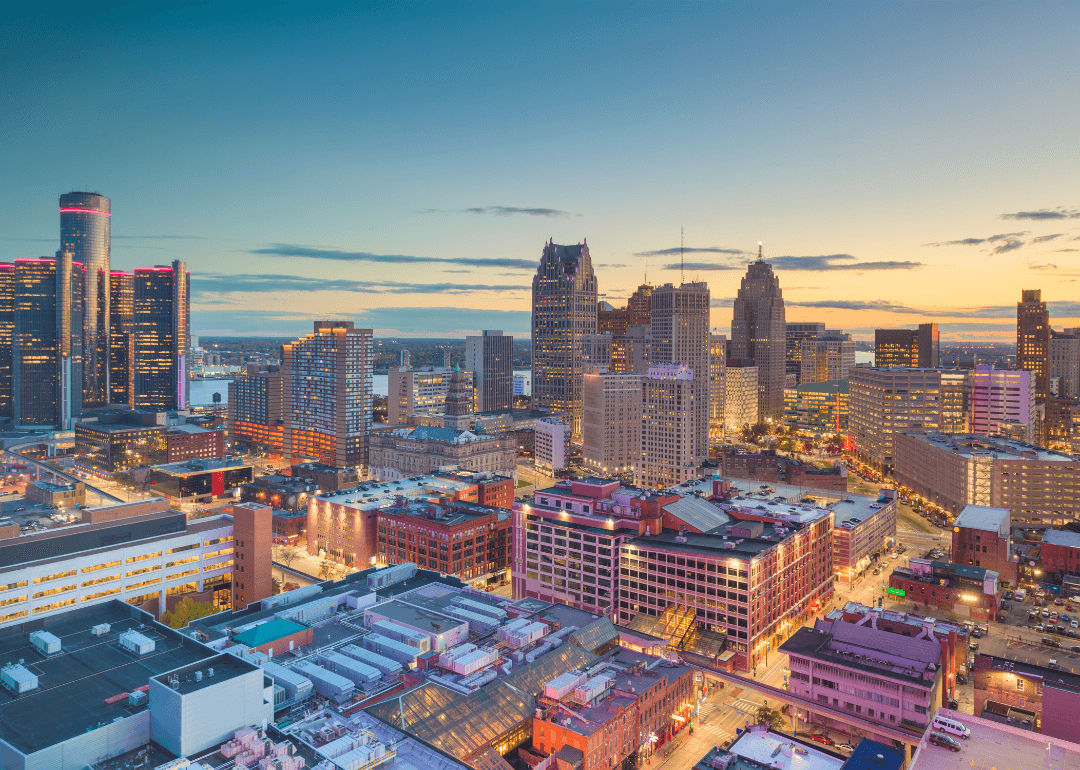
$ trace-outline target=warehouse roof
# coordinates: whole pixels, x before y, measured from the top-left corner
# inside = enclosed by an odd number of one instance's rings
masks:
[[[300,632],[308,628],[308,626],[288,619],[276,617],[236,634],[232,640],[238,645],[254,648]]]

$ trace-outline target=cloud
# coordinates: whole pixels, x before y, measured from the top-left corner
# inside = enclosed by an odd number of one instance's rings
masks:
[[[882,300],[837,300],[817,300],[797,301],[785,300],[785,306],[802,307],[823,309],[862,310],[880,311],[916,315],[926,315],[929,311],[890,301]]]
[[[868,271],[919,269],[924,266],[922,262],[893,260],[883,261],[861,261],[851,254],[833,254],[810,256],[786,256],[767,257],[766,261],[779,270],[798,271]],[[664,264],[663,269],[676,270],[682,267],[688,270],[740,270],[745,268],[745,262],[691,262],[684,265],[677,263]]]
[[[1033,220],[1038,221],[1053,220],[1076,219],[1080,218],[1080,209],[1066,209],[1062,207],[1054,209],[1045,209],[1026,211],[1022,211],[1000,214],[1001,219],[1022,220]]]
[[[531,260],[504,258],[487,259],[463,257],[459,258],[388,254],[379,254],[367,252],[317,248],[291,244],[276,243],[265,247],[250,249],[248,253],[265,256],[289,258],[304,258],[346,262],[367,262],[397,264],[445,264],[466,266],[530,270],[535,270],[539,260]]]
[[[296,291],[303,292],[345,292],[387,294],[466,294],[487,291],[526,291],[531,287],[522,285],[499,285],[468,283],[424,283],[389,281],[368,281],[345,279],[328,279],[297,275],[267,274],[216,274],[210,273],[193,275],[193,288],[200,293],[214,295],[225,293],[258,293]]]
[[[1001,241],[1013,240],[1028,235],[1030,231],[1020,231],[1022,232],[1005,233],[1001,233],[985,237],[972,237],[955,240],[940,242],[935,242],[923,244],[923,246],[932,247],[967,245],[980,245],[991,244]]]
[[[990,251],[991,254],[1000,254],[1009,252],[1020,248],[1024,246],[1024,242],[1017,239],[1010,239],[996,244]]]
[[[1039,271],[1055,271],[1059,269],[1058,265],[1053,263],[1033,264],[1029,263],[1028,266],[1029,269]]]
[[[669,256],[678,255],[681,253],[687,254],[696,253],[712,253],[742,256],[752,256],[753,254],[744,250],[719,247],[670,247],[668,248],[639,252],[635,252],[635,256],[647,257],[648,256]]]
[[[1031,243],[1039,243],[1044,242],[1051,241],[1064,236],[1064,233],[1057,233],[1051,234],[1038,236],[1032,239]]]
[[[701,262],[687,262],[685,263],[672,263],[663,265],[661,269],[670,270],[677,270],[682,269],[694,271],[715,271],[740,270],[745,266],[743,265]]]
[[[422,209],[420,213],[431,214],[462,213],[481,215],[506,216],[520,215],[542,217],[564,217],[579,216],[567,211],[553,208],[537,207],[493,206],[483,206],[481,207],[471,207],[460,209],[438,209],[432,208]]]
[[[732,307],[734,303],[734,298],[712,298],[710,302],[710,307],[715,308],[725,308]]]

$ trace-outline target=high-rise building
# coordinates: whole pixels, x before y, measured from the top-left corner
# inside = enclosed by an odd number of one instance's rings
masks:
[[[231,441],[242,446],[278,453],[283,451],[282,375],[279,366],[273,365],[247,364],[243,374],[233,377],[228,386],[228,396],[226,426]]]
[[[711,339],[710,330],[710,293],[706,282],[693,282],[675,286],[669,283],[654,289],[651,295],[651,335],[649,361],[651,366],[685,367],[691,376],[689,388],[693,389],[693,403],[697,411],[693,418],[693,455],[700,462],[708,457],[709,441],[709,400]]]
[[[915,329],[875,329],[875,367],[900,367],[937,368],[940,364],[940,342],[939,329],[937,323],[922,323]]]
[[[701,389],[689,365],[653,364],[642,384],[641,453],[635,468],[634,481],[636,486],[653,489],[670,487],[699,476],[701,464],[707,459],[707,443],[703,454],[698,421],[704,417],[707,421],[708,409],[702,410],[698,402]]]
[[[650,284],[641,284],[629,298],[627,302],[628,326],[648,326],[651,322],[651,295],[654,289]]]
[[[471,384],[472,376],[459,370],[455,370],[451,375],[444,407],[444,427],[456,431],[468,430],[472,426],[473,418],[473,390]]]
[[[797,378],[801,373],[801,345],[804,340],[814,339],[825,332],[825,324],[818,322],[787,322],[785,335],[786,343],[786,370],[788,374],[794,374]]]
[[[1059,397],[1072,397],[1080,395],[1080,336],[1073,334],[1056,332],[1052,330],[1049,349],[1050,359],[1049,366],[1050,392]]]
[[[732,359],[727,359],[724,375],[724,410],[723,417],[725,434],[737,432],[754,425],[760,421],[759,412],[758,368],[749,362]]]
[[[609,476],[632,471],[640,452],[642,421],[642,375],[592,372],[584,376],[583,404],[582,455],[583,462],[597,473]]]
[[[759,420],[779,419],[783,417],[786,365],[786,330],[784,302],[778,280],[770,264],[764,261],[760,246],[758,259],[749,265],[735,299],[731,332],[731,358],[750,359],[758,370]]]
[[[567,421],[576,437],[581,434],[581,406],[584,369],[583,356],[583,336],[597,333],[597,283],[587,244],[559,245],[549,241],[544,248],[533,283],[532,326],[532,398],[534,407],[548,410]]]
[[[798,382],[805,385],[821,382],[846,380],[850,370],[855,364],[855,344],[850,335],[835,331],[826,331],[815,338],[802,341],[800,357],[801,370]]]
[[[109,375],[109,360],[111,325],[110,320],[110,199],[99,194],[87,192],[70,192],[60,196],[59,203],[61,234],[61,251],[71,253],[72,261],[83,266],[83,287],[81,291],[83,335],[83,363],[82,402],[88,406],[100,406],[110,402]]]
[[[190,345],[190,275],[183,261],[174,261],[172,265],[135,269],[133,306],[134,336],[133,388],[135,408],[173,410],[186,408],[188,403],[188,381],[187,358]]]
[[[421,413],[433,414],[443,412],[453,370],[441,367],[428,367],[420,369],[405,367],[391,368],[388,374],[388,422],[392,425],[404,425],[409,424],[411,416]]]
[[[1033,372],[1036,402],[1043,403],[1049,394],[1050,336],[1050,321],[1046,303],[1041,298],[1041,290],[1022,290],[1021,300],[1017,305],[1017,368]]]
[[[549,417],[536,420],[534,424],[534,460],[538,468],[547,473],[557,473],[564,470],[568,467],[570,455],[570,427],[557,418]]]
[[[475,392],[476,411],[490,411],[510,409],[513,401],[512,390],[513,338],[498,330],[484,330],[480,336],[467,336],[465,348],[465,368],[472,372]]]
[[[721,443],[725,435],[725,385],[727,339],[724,335],[712,334],[710,338],[709,387],[709,416],[708,420],[709,428],[709,449]]]
[[[83,342],[82,311],[83,266],[72,261],[71,252],[58,252],[56,258],[20,259],[15,261],[14,319],[12,357],[13,419],[16,425],[37,426],[53,426],[69,430],[73,419],[82,412],[82,346]]]
[[[1033,438],[1031,432],[1036,424],[1034,395],[1031,383],[1031,372],[1024,370],[998,370],[989,365],[979,365],[969,374],[970,390],[969,402],[970,408],[970,430],[974,433],[997,435],[1002,422],[1028,426],[1028,439]]]
[[[12,391],[12,372],[15,319],[15,265],[0,263],[0,417],[12,417],[13,396]]]
[[[372,382],[373,346],[371,329],[358,329],[349,321],[315,321],[313,333],[283,346],[281,368],[282,380],[285,453],[294,458],[312,458],[336,467],[359,466],[367,463],[367,439],[372,417]]]
[[[134,406],[134,372],[134,273],[121,271],[111,271],[110,276],[110,323],[109,368],[110,403]]]

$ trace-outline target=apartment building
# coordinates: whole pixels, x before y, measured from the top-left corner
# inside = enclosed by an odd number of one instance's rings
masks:
[[[1048,450],[1011,439],[974,434],[943,435],[938,433],[913,432],[897,434],[895,444],[895,477],[899,486],[955,514],[971,504],[1009,509],[1013,521],[1058,525],[1077,520],[1080,515],[1080,460],[1075,456]]]
[[[988,366],[977,366],[969,375],[970,391],[969,399],[970,415],[970,433],[995,435],[1000,432],[1002,423],[1026,426],[1028,440],[1034,439],[1038,420],[1031,372],[1026,370],[1001,370]]]
[[[409,367],[394,367],[388,373],[388,424],[393,425],[408,425],[411,416],[420,413],[435,414],[443,411],[453,370],[449,368],[435,367],[416,369]]]
[[[725,435],[738,432],[759,422],[760,416],[758,398],[758,368],[750,363],[734,359],[727,359],[723,380],[724,384],[724,409],[723,418]]]
[[[600,474],[609,475],[631,472],[640,453],[642,417],[641,397],[643,376],[634,374],[616,374],[592,371],[584,376],[583,399],[582,457],[584,464]]]
[[[230,441],[237,445],[277,453],[283,452],[284,432],[282,382],[280,366],[264,364],[246,364],[243,374],[235,376],[228,384],[228,394],[226,426]]]
[[[570,446],[571,434],[569,425],[557,418],[549,417],[536,420],[534,424],[534,450],[533,455],[537,467],[549,473],[556,473],[564,470],[568,467],[570,456]]]
[[[650,365],[649,376],[642,381],[642,404],[641,453],[634,470],[634,482],[637,487],[660,488],[672,486],[698,477],[701,463],[708,457],[700,451],[706,444],[699,432],[699,420],[708,416],[699,409],[698,398],[708,397],[707,391],[703,391],[692,370],[684,365],[664,365]]]
[[[942,648],[934,634],[932,621],[928,621],[921,634],[913,637],[876,627],[871,613],[855,624],[842,619],[816,621],[813,627],[801,628],[779,648],[787,654],[790,670],[789,693],[890,727],[905,725],[921,729],[927,726],[936,708],[943,704],[942,671]]]

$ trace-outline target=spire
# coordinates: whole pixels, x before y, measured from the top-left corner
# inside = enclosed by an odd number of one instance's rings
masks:
[[[760,240],[759,243],[758,259],[759,261],[763,261],[763,244]]]
[[[680,228],[680,284],[685,283],[685,273],[684,250],[684,228],[682,225]]]

